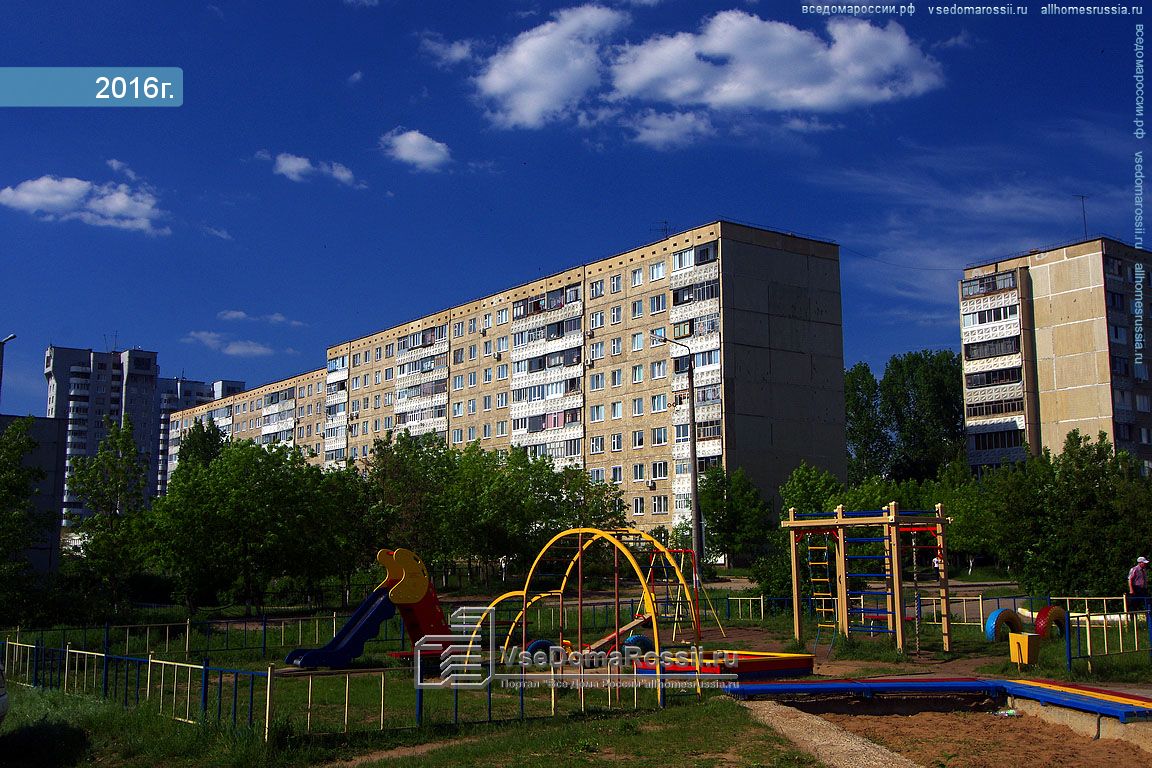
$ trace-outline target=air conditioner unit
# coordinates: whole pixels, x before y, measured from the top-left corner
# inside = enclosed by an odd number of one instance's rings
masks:
[[[499,361],[501,360],[501,353],[499,352],[495,352],[493,356],[494,360]]]
[[[486,336],[487,334],[487,329],[485,328],[481,328],[480,331],[480,335],[482,336]]]
[[[585,361],[585,367],[590,368],[594,367],[594,360],[588,359],[590,360]]]
[[[654,480],[649,480],[647,484],[648,489],[651,490],[655,490],[656,488],[656,481]]]
[[[586,333],[586,337],[590,339],[595,337],[595,335],[594,330],[588,330]]]

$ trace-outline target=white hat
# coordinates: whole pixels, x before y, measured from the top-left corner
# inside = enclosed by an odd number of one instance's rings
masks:
[[[1137,563],[1141,563],[1145,564],[1150,563],[1148,559],[1142,556],[1141,556],[1137,558]]]

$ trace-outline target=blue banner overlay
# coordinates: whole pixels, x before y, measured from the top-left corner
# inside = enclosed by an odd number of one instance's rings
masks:
[[[177,67],[0,67],[0,107],[178,107],[183,105],[183,70]]]

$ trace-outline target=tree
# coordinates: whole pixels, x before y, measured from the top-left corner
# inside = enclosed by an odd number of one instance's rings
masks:
[[[1115,594],[1123,588],[1127,571],[1138,555],[1144,554],[1152,527],[1146,512],[1152,502],[1152,487],[1129,454],[1116,452],[1103,432],[1095,443],[1075,430],[1068,435],[1061,455],[1054,456],[1047,450],[1020,463],[988,472],[983,481],[983,500],[995,521],[995,552],[1015,569],[1023,587],[1037,594],[1098,595]]]
[[[719,466],[708,468],[700,483],[700,506],[707,530],[706,547],[736,559],[748,561],[762,555],[765,548],[764,536],[778,525],[778,518],[740,467],[729,473]]]
[[[962,371],[959,355],[949,350],[931,352],[926,350],[894,356],[889,360],[880,384],[880,413],[893,437],[891,476],[898,480],[935,478],[942,467],[961,454],[964,444]]]
[[[202,420],[195,420],[193,425],[182,435],[178,456],[177,468],[173,474],[180,471],[180,467],[193,465],[206,466],[219,456],[227,440],[224,431],[213,422],[210,418],[206,425]]]
[[[101,443],[94,457],[77,457],[70,480],[70,489],[92,513],[88,517],[73,521],[82,556],[82,568],[99,586],[110,601],[114,611],[118,610],[126,598],[128,580],[140,571],[144,552],[138,532],[141,514],[145,508],[146,466],[133,438],[131,420],[126,414],[121,425],[110,418],[105,419],[106,437]]]
[[[26,458],[37,446],[29,434],[32,418],[14,420],[0,434],[0,582],[6,586],[0,593],[0,615],[14,620],[26,614],[32,578],[31,566],[27,558],[28,551],[47,522],[36,513],[32,502],[36,492],[36,485],[43,477],[42,471],[25,463]]]
[[[828,470],[822,470],[803,462],[791,473],[788,480],[779,488],[784,512],[793,506],[800,512],[806,513],[827,511],[836,504],[844,492],[844,487]]]
[[[845,371],[846,438],[848,453],[848,482],[853,485],[871,477],[884,476],[888,473],[892,448],[892,439],[881,413],[880,386],[867,363],[859,362]]]

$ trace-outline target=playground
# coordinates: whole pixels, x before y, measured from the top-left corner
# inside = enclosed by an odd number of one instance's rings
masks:
[[[952,594],[947,571],[947,519],[942,510],[905,511],[892,504],[880,510],[789,515],[793,592],[772,614],[764,598],[721,596],[704,588],[692,551],[670,549],[640,530],[577,528],[557,534],[540,550],[517,589],[463,604],[443,604],[423,560],[408,549],[381,550],[377,558],[387,576],[349,616],[277,624],[264,620],[211,629],[198,647],[191,625],[104,628],[103,636],[8,636],[4,651],[10,687],[29,686],[119,701],[126,707],[151,708],[170,720],[246,729],[268,744],[287,731],[301,738],[376,733],[387,744],[402,735],[421,744],[411,756],[432,765],[500,738],[501,729],[549,720],[586,729],[588,717],[654,724],[704,705],[704,715],[723,705],[766,724],[827,765],[869,765],[858,754],[872,749],[876,765],[898,765],[889,749],[921,765],[1017,766],[1023,754],[1042,764],[1102,765],[1152,752],[1152,693],[1139,685],[1115,687],[1028,676],[1035,670],[1060,666],[1094,675],[1112,663],[1146,670],[1152,655],[1151,617],[1122,598],[997,598]],[[704,748],[699,752],[733,765],[750,764],[751,756]],[[221,665],[221,658],[251,659],[257,648],[260,660],[282,654],[283,662]],[[434,734],[442,726],[469,733],[469,746]],[[638,756],[614,742],[610,753],[631,759]],[[383,761],[395,746],[384,746],[368,756]]]

